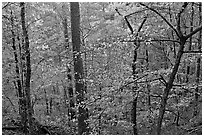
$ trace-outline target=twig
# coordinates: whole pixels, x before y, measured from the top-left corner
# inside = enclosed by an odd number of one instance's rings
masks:
[[[139,81],[136,83],[146,83],[156,81],[162,79],[160,78],[155,78],[157,79],[153,79],[144,81]]]
[[[199,31],[203,30],[202,29],[202,25],[200,26],[193,31],[189,34],[184,37],[187,39]]]
[[[131,15],[143,12],[147,10],[148,9],[142,9],[144,10],[136,11],[125,16],[127,17],[131,16]]]
[[[165,42],[170,42],[181,43],[179,41],[170,39],[157,39],[147,40],[141,39],[137,41],[142,42],[162,42],[160,41]],[[135,42],[135,40],[122,40],[119,42]]]
[[[202,51],[183,51],[183,53],[202,53]]]
[[[116,7],[115,11],[121,16],[123,16],[118,10]]]
[[[7,2],[2,8],[2,10],[11,4],[11,2]]]
[[[172,113],[175,115],[180,117],[181,119],[186,120],[184,117],[182,117],[174,112],[173,110],[166,109],[164,110]]]
[[[162,15],[157,11],[155,9],[151,8],[146,5],[142,3],[139,4],[149,9],[154,12],[162,18],[169,26],[170,27],[174,30],[173,31],[178,35],[176,36],[181,36],[179,34],[173,25]]]
[[[167,83],[163,76],[161,75],[160,76],[161,78],[159,79],[163,81],[161,81],[166,87]]]

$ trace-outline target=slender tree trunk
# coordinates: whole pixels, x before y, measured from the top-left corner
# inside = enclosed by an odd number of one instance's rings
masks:
[[[26,122],[27,117],[26,108],[26,103],[24,99],[25,99],[25,98],[22,88],[21,80],[22,80],[24,79],[21,79],[20,74],[19,64],[17,52],[16,43],[15,34],[14,29],[15,31],[14,25],[14,21],[12,11],[11,12],[11,23],[12,27],[11,31],[12,35],[12,46],[14,55],[15,65],[16,69],[15,67],[16,74],[17,90],[17,94],[19,101],[18,100],[19,108],[19,113],[21,117],[21,121],[24,126],[25,132],[27,127]]]
[[[51,115],[53,111],[52,109],[53,107],[53,99],[54,98],[50,97],[49,104],[49,114]]]
[[[167,82],[166,87],[164,90],[163,97],[162,95],[161,105],[159,110],[159,114],[157,126],[157,134],[161,134],[161,129],[163,117],[165,112],[165,108],[167,103],[168,95],[173,85],[174,80],[178,70],[182,55],[183,55],[183,51],[186,40],[187,39],[182,39],[181,37],[180,41],[180,45],[179,50],[177,54],[175,64],[172,71],[170,75],[169,81]]]
[[[133,87],[133,98],[132,111],[132,115],[133,131],[134,135],[137,135],[138,134],[137,123],[137,116],[136,111],[137,113],[137,99],[139,95],[139,90],[136,94],[136,90],[138,89],[138,86],[136,82],[135,85]],[[136,74],[137,76],[138,71],[136,71],[137,65],[136,67],[137,57],[137,52],[139,51],[137,51],[140,46],[140,41],[139,43],[138,37],[139,33],[143,26],[147,18],[148,17],[145,17],[142,22],[138,29],[136,36],[136,39],[134,43],[135,46],[133,59],[132,66],[132,71],[133,79],[136,79],[137,78]],[[133,31],[132,27],[128,21],[126,17],[125,18],[126,22],[131,32],[133,33]]]
[[[199,91],[199,84],[201,72],[201,57],[200,55],[197,59],[196,70],[196,80],[197,86],[195,91],[195,95],[193,96],[195,96],[194,101],[195,99],[195,104],[193,116],[196,116],[198,113],[198,103],[199,93],[198,95]],[[198,50],[201,51],[202,51],[202,32],[200,31],[201,32],[197,35],[199,35],[198,38],[199,36],[198,41]],[[202,23],[202,8],[200,4],[199,9],[200,13],[200,17],[198,18],[200,18],[199,25],[203,24]]]
[[[12,12],[11,14],[11,23],[12,27],[11,31],[12,35],[12,45],[14,57],[15,63],[16,79],[17,84],[16,88],[17,86],[17,93],[18,91],[17,95],[19,99],[19,113],[23,118],[23,114],[22,111],[23,113],[22,109],[23,110],[22,106],[24,105],[22,99],[23,101],[24,96],[23,96],[21,83],[20,76],[19,64],[17,52],[16,45],[15,33],[14,30],[15,30],[14,27],[14,22]]]
[[[46,115],[49,115],[49,104],[47,94],[46,89],[44,89],[45,97],[46,110]]]
[[[150,111],[151,107],[151,100],[150,91],[150,87],[151,87],[149,83],[148,82],[146,86],[147,86],[148,97],[147,98],[147,103],[149,111]],[[147,48],[145,51],[145,57],[146,55],[145,60],[147,64],[146,67],[146,70],[149,70],[149,56]]]
[[[194,5],[192,2],[191,13],[191,19],[190,24],[191,28],[190,26],[190,32],[194,31],[193,30],[193,27],[194,23],[193,25],[194,15],[194,10],[193,5]],[[187,65],[186,72],[186,83],[190,82],[189,81],[190,67],[190,65]],[[190,52],[192,49],[192,37],[190,37],[189,41],[190,39],[190,41],[188,49]]]
[[[176,58],[176,45],[174,41],[173,43],[173,50],[171,47],[171,51],[172,50],[174,54],[173,53],[174,56],[172,57]],[[170,4],[169,7],[169,14],[170,22],[173,22],[173,20],[171,8],[170,5],[172,4],[168,3]],[[173,40],[175,38],[174,33],[173,29],[172,31],[171,29],[171,35]]]
[[[181,31],[181,25],[180,27],[181,19],[181,15],[184,11],[188,4],[189,3],[185,2],[184,3],[180,11],[177,15],[177,27],[175,31],[178,37],[180,42],[178,52],[176,56],[175,65],[174,63],[173,69],[169,77],[169,79],[166,84],[162,98],[161,103],[159,110],[159,114],[157,124],[157,134],[161,134],[162,121],[164,116],[166,104],[167,104],[168,96],[171,89],[173,85],[174,80],[176,75],[177,74],[181,59],[181,58],[183,54],[184,47],[187,39],[191,37],[199,31],[203,30],[202,29],[202,26],[200,26],[197,28],[192,32],[187,35],[184,36]]]
[[[26,104],[28,120],[28,125],[29,129],[28,133],[31,134],[32,134],[32,109],[31,105],[30,90],[30,86],[31,72],[30,55],[29,42],[28,33],[26,28],[25,17],[25,3],[23,2],[20,3],[21,9],[21,19],[23,34],[25,47],[24,45],[25,51],[26,67],[25,84],[25,90],[26,100]]]
[[[159,115],[157,125],[157,134],[161,134],[161,129],[163,117],[164,117],[165,109],[167,102],[169,93],[173,85],[174,80],[176,75],[177,74],[181,59],[181,58],[183,54],[184,47],[187,39],[199,31],[203,30],[202,29],[202,27],[199,27],[196,29],[191,33],[185,36],[184,36],[181,34],[180,38],[179,36],[180,42],[179,49],[177,54],[175,63],[173,67],[173,69],[170,75],[168,82],[166,83],[166,87],[165,87],[161,102],[161,105],[159,111]]]
[[[138,134],[137,125],[137,99],[136,95],[137,95],[136,91],[138,88],[136,82],[135,85],[133,87],[133,97],[134,95],[132,106],[132,115],[133,131],[134,135],[137,135]],[[136,70],[137,54],[137,49],[135,46],[133,61],[132,70],[133,72],[132,73],[134,81],[136,78],[136,74],[137,74]],[[138,47],[140,46],[138,45],[137,45]]]
[[[21,40],[19,34],[17,36],[18,43],[19,42],[18,46],[19,50],[19,57],[20,55],[19,59],[20,63],[19,64],[20,67],[19,68],[20,73],[19,74],[21,87],[21,91],[19,93],[19,98],[20,104],[19,111],[21,115],[21,121],[24,127],[24,132],[26,133],[28,132],[27,127],[27,110],[26,103],[24,83],[24,79],[25,69],[24,70],[25,64],[24,66],[25,62],[25,58],[22,53],[23,52],[22,47],[23,49],[23,41],[22,43],[23,39],[22,38],[22,42]]]
[[[151,120],[152,122],[151,114],[152,110],[151,112],[151,95],[150,97],[151,90],[151,86],[149,82],[148,81],[146,85],[147,91],[147,99],[148,113],[149,116],[148,120],[150,127],[149,134],[151,134],[152,130],[153,129],[151,125],[152,125],[152,124]],[[146,66],[146,70],[149,70],[149,54],[147,49],[147,45],[146,44],[145,57],[146,55],[145,59],[147,64]],[[148,80],[147,78],[146,81]]]
[[[67,90],[66,86],[63,84],[63,80],[62,83],[64,94],[63,92],[64,96],[64,105],[67,110],[67,115],[70,116],[70,104],[68,103],[69,101]],[[69,119],[70,121],[70,118]]]
[[[77,2],[72,2],[70,3],[71,15],[71,23],[72,41],[73,50],[74,66],[75,83],[75,87],[77,99],[76,102],[78,106],[78,135],[87,134],[87,124],[85,121],[88,117],[87,113],[88,113],[84,102],[84,98],[85,90],[86,90],[84,84],[83,64],[80,52],[80,43],[81,45],[80,36],[80,20],[79,3]]]
[[[74,110],[73,112],[75,106],[74,103],[75,105],[73,97],[74,92],[73,94],[72,78],[71,70],[67,65],[67,71],[68,83],[69,83],[68,87],[68,91],[70,102],[71,103],[67,105],[71,106],[67,108],[70,110],[68,110],[68,114],[72,120],[73,118],[74,120],[75,114]],[[65,47],[68,52],[69,46],[69,41],[68,32],[68,28],[67,19],[65,11],[65,5],[62,6],[64,13],[63,25],[64,31]]]

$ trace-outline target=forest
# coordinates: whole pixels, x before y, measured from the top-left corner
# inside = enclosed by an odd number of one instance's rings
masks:
[[[202,135],[202,18],[202,2],[197,2],[2,2],[2,135],[9,135]]]

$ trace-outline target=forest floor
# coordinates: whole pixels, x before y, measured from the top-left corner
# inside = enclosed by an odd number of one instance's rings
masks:
[[[42,125],[37,121],[33,121],[35,122],[34,125],[34,129],[33,127],[34,133],[32,134],[37,135],[73,135],[76,133],[72,132],[74,130],[67,129],[63,127],[59,127],[54,125]],[[24,130],[23,132],[22,123],[21,125],[20,121],[14,120],[10,120],[3,124],[2,129],[2,135],[25,135]]]

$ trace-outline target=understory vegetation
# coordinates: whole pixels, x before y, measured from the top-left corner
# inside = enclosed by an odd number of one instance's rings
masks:
[[[23,135],[28,134],[41,135],[45,134],[52,135],[75,135],[79,134],[98,135],[153,135],[157,134],[168,135],[202,135],[202,14],[202,2],[148,2],[144,3],[134,2],[31,2],[2,2],[2,135]]]

